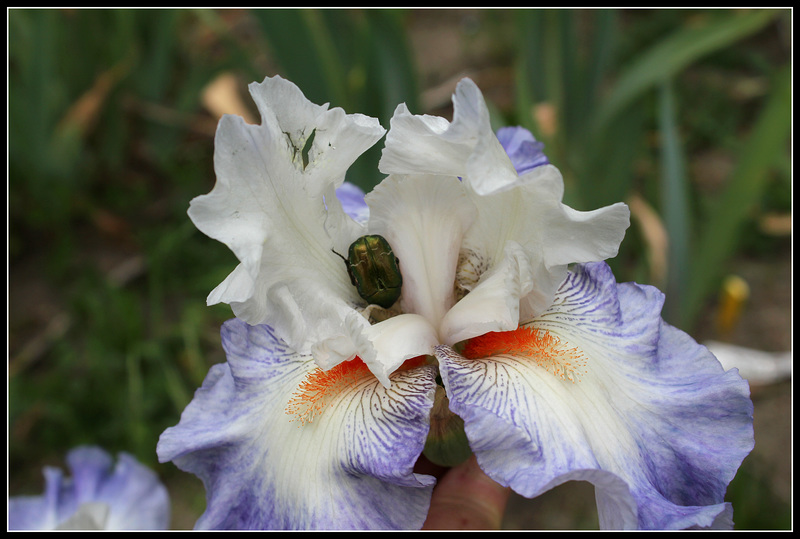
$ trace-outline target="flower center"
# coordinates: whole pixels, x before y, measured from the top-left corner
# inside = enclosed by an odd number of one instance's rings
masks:
[[[468,359],[481,359],[489,357],[507,356],[518,359],[522,357],[531,359],[539,366],[562,380],[568,380],[572,382],[580,381],[580,377],[586,372],[586,359],[582,351],[577,347],[570,347],[555,336],[544,330],[528,326],[520,326],[515,330],[504,332],[490,332],[481,336],[470,339],[461,354]]]
[[[300,427],[310,423],[327,407],[337,400],[337,396],[356,390],[360,385],[379,383],[367,366],[357,355],[354,359],[340,363],[327,371],[317,368],[308,373],[304,379],[298,386],[286,406],[285,413],[294,417],[289,421],[298,421]],[[426,361],[426,356],[418,356],[405,361],[396,371],[408,370],[424,365]]]

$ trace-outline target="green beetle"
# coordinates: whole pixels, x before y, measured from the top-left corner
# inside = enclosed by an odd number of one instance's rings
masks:
[[[361,298],[370,303],[378,305],[384,308],[390,308],[397,300],[401,294],[402,277],[399,267],[399,262],[385,238],[379,235],[366,235],[357,239],[350,245],[347,259],[333,251],[344,260],[350,280],[357,290]]]

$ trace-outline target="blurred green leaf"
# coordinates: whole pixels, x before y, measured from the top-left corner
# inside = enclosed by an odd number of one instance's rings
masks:
[[[82,145],[75,136],[53,137],[58,121],[67,109],[71,97],[67,81],[52,76],[60,67],[61,42],[64,34],[59,13],[52,10],[12,10],[9,14],[9,42],[16,45],[9,48],[9,142],[9,190],[16,203],[10,206],[12,217],[22,210],[21,204],[29,210],[23,215],[32,225],[40,227],[48,223],[63,220],[70,210],[70,191],[77,191],[77,178],[71,174],[77,163]],[[28,204],[35,199],[37,204]]]
[[[537,138],[546,144],[545,151],[551,161],[560,168],[565,178],[565,201],[573,207],[591,209],[623,200],[629,192],[633,176],[632,162],[642,147],[643,116],[639,110],[632,110],[626,115],[611,119],[609,131],[615,135],[590,138],[586,120],[599,105],[600,90],[613,65],[617,26],[617,13],[612,10],[583,11],[577,10],[522,10],[514,13],[520,49],[515,66],[516,105],[518,122],[532,131]],[[555,112],[556,125],[540,125],[534,113],[535,106]],[[584,28],[592,28],[588,33],[578,34]]]
[[[395,10],[365,10],[365,24],[369,32],[368,39],[365,45],[370,54],[364,99],[367,103],[377,98],[371,109],[388,129],[388,122],[398,104],[405,102],[411,111],[419,111],[419,93],[417,71],[407,39],[403,13]]]
[[[671,77],[703,56],[730,45],[735,42],[760,30],[776,16],[777,12],[772,10],[755,10],[753,11],[735,11],[702,23],[682,28],[641,54],[621,73],[608,97],[596,113],[591,125],[594,132],[602,131],[608,122],[645,91],[652,88],[660,82]]]
[[[317,103],[331,103],[335,106],[347,108],[348,100],[345,92],[344,73],[344,66],[332,41],[329,29],[318,11],[302,9],[270,9],[266,10],[253,10],[253,15],[259,23],[270,46],[270,50],[279,64],[285,77],[295,83],[310,101]]]
[[[580,117],[584,122],[596,105],[604,81],[613,65],[613,54],[617,45],[617,35],[620,30],[616,11],[603,9],[596,11],[594,21],[594,31],[589,46],[589,58],[587,64],[587,73],[584,78],[583,91],[578,104],[580,108]],[[581,123],[580,133],[585,133],[585,125]]]
[[[410,110],[419,112],[419,93],[416,70],[406,37],[403,13],[395,10],[365,10],[363,22],[359,25],[363,31],[360,47],[367,53],[363,65],[358,67],[359,72],[363,71],[363,85],[360,89],[363,110],[353,110],[378,118],[384,128],[388,129],[395,109],[399,103],[406,103]],[[368,193],[384,177],[377,169],[383,144],[379,142],[360,157],[348,173],[348,180],[358,185]]]
[[[661,177],[660,181],[661,215],[669,238],[666,291],[666,301],[663,314],[667,321],[673,322],[678,319],[678,310],[682,304],[682,294],[685,289],[689,259],[690,235],[692,218],[689,203],[689,189],[682,146],[678,132],[676,104],[672,81],[666,80],[659,86],[659,108],[658,115],[661,150],[660,162],[661,168]]]
[[[740,156],[726,188],[710,214],[692,254],[689,273],[691,277],[688,282],[681,313],[681,327],[690,329],[706,297],[715,289],[720,276],[725,270],[725,263],[735,251],[739,231],[758,203],[769,178],[769,170],[789,151],[788,142],[791,134],[792,114],[791,67],[785,67],[775,77],[770,96],[747,139],[742,145]]]
[[[331,101],[338,103],[347,110],[351,110],[353,106],[346,91],[346,71],[345,66],[341,60],[332,33],[337,30],[333,27],[329,26],[320,11],[311,9],[300,11],[301,17],[309,31],[312,45],[321,66],[323,78],[326,84],[326,88],[332,97]]]
[[[579,97],[580,89],[584,87],[584,71],[581,67],[576,45],[579,41],[576,34],[577,21],[574,12],[566,10],[557,10],[555,14],[555,21],[548,26],[557,30],[558,34],[557,39],[553,41],[559,45],[549,48],[558,52],[558,58],[551,62],[554,69],[561,73],[554,73],[551,79],[559,79],[558,95],[562,96],[556,108],[561,116],[561,130],[565,138],[570,139],[574,133],[578,132],[583,122],[583,114],[581,98]]]
[[[125,358],[128,395],[126,411],[128,416],[124,419],[130,424],[127,430],[130,438],[131,448],[137,454],[143,451],[148,442],[148,430],[146,426],[143,408],[144,394],[144,384],[140,353],[133,350],[127,353]]]

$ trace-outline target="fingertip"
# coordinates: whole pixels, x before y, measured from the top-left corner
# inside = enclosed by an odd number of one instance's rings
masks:
[[[453,468],[445,474],[434,489],[428,518],[422,529],[455,529],[459,530],[474,529],[499,529],[502,523],[503,516],[510,493],[510,489],[500,485],[487,476],[480,468],[475,457],[473,456],[465,462]]]

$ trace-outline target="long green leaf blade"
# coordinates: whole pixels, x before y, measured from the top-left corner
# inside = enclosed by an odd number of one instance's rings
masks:
[[[787,142],[791,134],[792,114],[791,67],[786,67],[776,76],[772,92],[749,137],[730,179],[730,183],[711,213],[703,234],[693,253],[690,269],[691,277],[683,305],[681,327],[688,328],[693,323],[707,295],[713,288],[723,270],[725,261],[731,256],[737,246],[737,236],[741,226],[760,199],[769,177],[767,173],[788,149]]]
[[[599,131],[631,102],[660,82],[671,77],[703,56],[728,46],[737,41],[758,31],[774,18],[777,12],[772,10],[757,10],[755,11],[737,11],[726,17],[710,21],[705,24],[682,28],[640,55],[620,77],[611,93],[598,111],[593,123],[594,132]]]
[[[685,288],[690,239],[691,219],[689,204],[688,180],[685,167],[685,160],[678,131],[675,97],[671,81],[665,81],[659,89],[659,129],[661,144],[661,155],[660,159],[661,171],[661,214],[669,239],[666,291],[666,302],[664,310],[665,320],[672,322],[677,319],[677,309],[682,303],[681,296]]]

